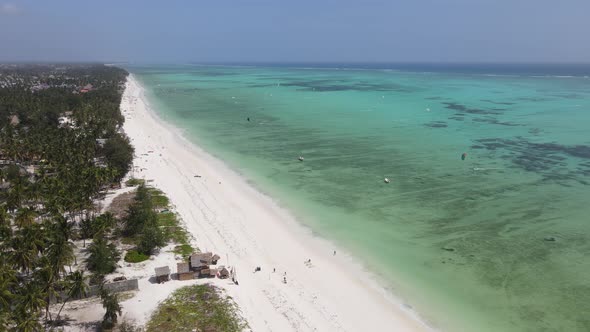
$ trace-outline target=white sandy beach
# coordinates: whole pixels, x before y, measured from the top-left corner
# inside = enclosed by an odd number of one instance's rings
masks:
[[[182,137],[179,131],[161,121],[150,110],[142,89],[131,74],[128,81],[121,107],[126,117],[124,129],[135,147],[134,176],[145,179],[166,193],[194,239],[194,246],[217,253],[222,257],[220,264],[236,266],[239,285],[234,285],[231,281],[215,279],[210,281],[223,288],[237,303],[253,331],[415,331],[430,330],[415,315],[383,290],[364,273],[355,272],[353,268],[360,268],[352,259],[325,240],[315,237],[268,197],[258,192],[234,171]],[[124,316],[144,325],[160,300],[165,299],[173,289],[201,281],[171,281],[163,285],[149,283],[145,277],[140,282],[140,291],[135,297],[123,302]],[[176,270],[173,255],[168,254],[147,263],[138,275],[153,275],[153,266],[163,263],[170,265],[172,272]],[[263,268],[261,272],[253,273],[256,266]],[[304,264],[309,258],[313,264]],[[283,283],[285,272],[287,283]]]

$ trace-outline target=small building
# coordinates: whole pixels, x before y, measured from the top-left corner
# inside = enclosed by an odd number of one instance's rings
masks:
[[[207,252],[203,253],[193,253],[190,257],[190,268],[194,270],[199,270],[199,269],[208,267],[210,265],[216,265],[218,260],[220,259],[220,256],[216,255],[214,255],[210,252]]]
[[[189,280],[194,278],[194,272],[191,271],[188,262],[180,262],[182,263],[177,263],[177,271],[178,279],[181,280]]]
[[[213,268],[204,268],[199,271],[199,278],[213,278],[217,275],[218,271],[217,269]]]
[[[92,84],[89,84],[85,85],[85,86],[81,88],[80,92],[82,93],[86,93],[92,90],[93,90],[93,88]]]
[[[209,256],[205,253],[193,253],[190,257],[189,259],[190,267],[193,271],[197,271],[203,268],[207,268],[208,266]]]
[[[230,274],[230,271],[224,266],[220,266],[217,274],[218,278],[223,279],[229,278]]]
[[[158,283],[162,283],[168,281],[169,281],[170,275],[170,268],[167,266],[162,266],[164,267],[159,267],[155,268],[155,272],[156,280]]]

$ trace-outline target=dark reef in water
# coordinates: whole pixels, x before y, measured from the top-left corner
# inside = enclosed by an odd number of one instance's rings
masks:
[[[424,124],[424,126],[432,128],[444,128],[448,127],[448,124],[446,122],[442,121],[434,121]]]
[[[481,101],[495,104],[500,105],[514,105],[517,103],[509,102],[500,102],[487,99],[481,99]]]
[[[494,118],[488,117],[484,117],[486,118],[475,118],[471,120],[474,122],[479,122],[493,124],[497,125],[510,126],[521,126],[523,125],[511,122],[503,122],[498,120]]]
[[[463,114],[467,113],[467,114],[490,115],[495,115],[502,114],[497,110],[492,109],[486,110],[482,109],[470,108],[462,104],[453,102],[444,102],[445,108],[457,111],[456,115]]]
[[[477,144],[471,146],[472,149],[485,149],[491,151],[503,149],[509,153],[499,156],[502,158],[511,161],[514,166],[523,170],[538,173],[542,175],[544,180],[553,180],[563,184],[563,181],[573,180],[585,185],[587,182],[578,178],[581,176],[586,176],[590,174],[590,162],[586,161],[578,162],[578,167],[573,171],[568,170],[567,165],[568,158],[586,159],[590,159],[590,146],[586,145],[566,145],[555,143],[538,143],[532,142],[522,137],[516,137],[513,139],[504,139],[500,138],[480,139],[476,140]]]
[[[539,128],[532,128],[528,130],[528,133],[532,135],[539,135],[543,130]]]
[[[337,91],[366,91],[395,92],[411,93],[416,91],[416,89],[392,83],[380,84],[364,81],[359,82],[355,84],[346,84],[336,80],[317,80],[303,81],[299,80],[297,81],[283,82],[280,86],[289,87],[297,87],[304,91],[330,92]]]
[[[213,70],[211,71],[199,71],[195,74],[198,76],[216,77],[225,76],[232,76],[239,75],[238,73],[226,71],[217,71]]]

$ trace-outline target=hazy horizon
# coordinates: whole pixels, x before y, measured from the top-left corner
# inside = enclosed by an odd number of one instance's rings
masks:
[[[201,2],[175,1],[169,3],[121,2],[109,1],[86,3],[71,1],[45,2],[0,0],[0,62],[90,62],[187,63],[401,63],[587,64],[590,58],[590,43],[586,43],[590,24],[585,15],[590,9],[590,1],[574,0],[559,4],[546,0],[491,1],[448,0],[444,2],[432,0],[400,1],[369,0],[364,2],[345,0],[303,1],[284,3],[270,0]]]

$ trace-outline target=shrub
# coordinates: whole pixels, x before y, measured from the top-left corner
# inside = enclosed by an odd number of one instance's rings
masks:
[[[149,256],[139,252],[136,250],[129,250],[126,254],[124,258],[125,261],[131,263],[138,263],[146,260],[149,259]]]
[[[128,186],[137,186],[142,185],[146,182],[143,179],[131,178],[124,183]]]

